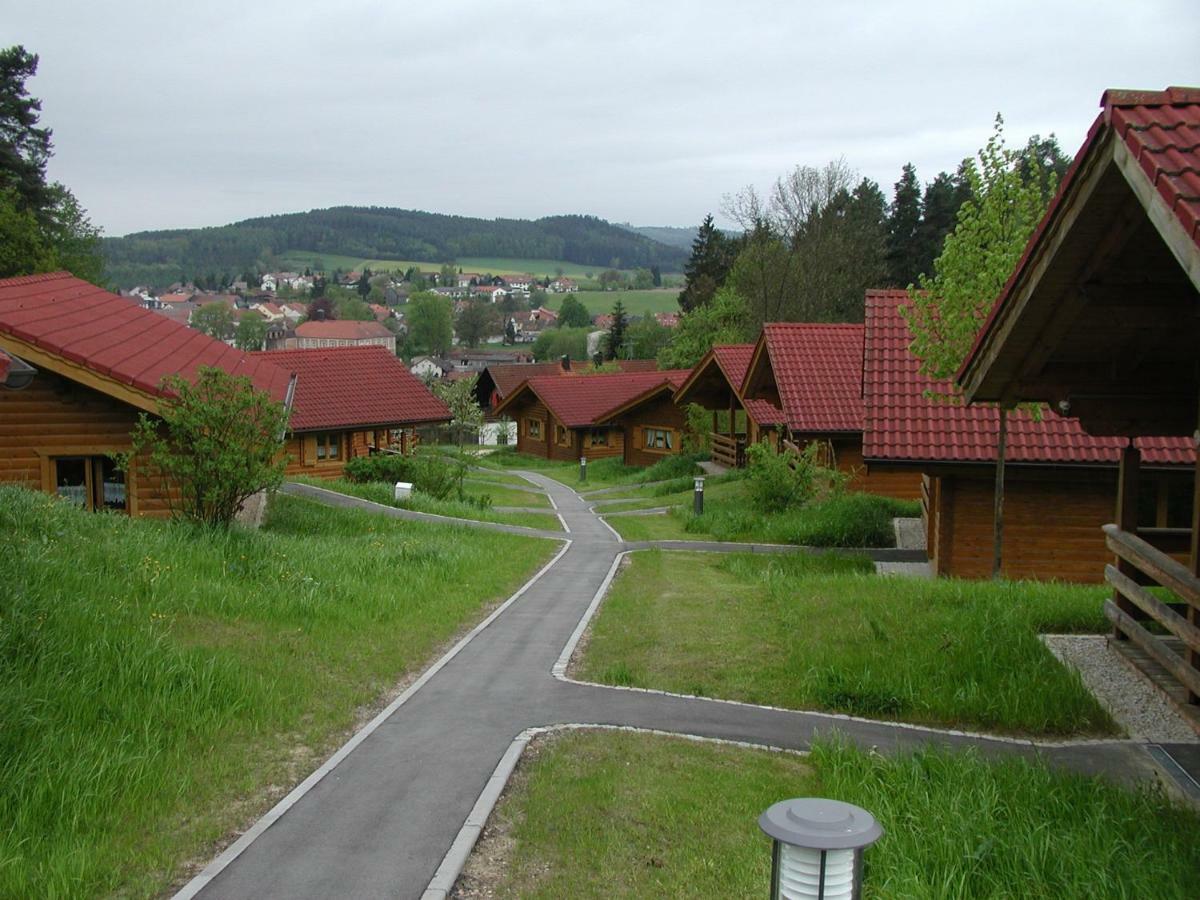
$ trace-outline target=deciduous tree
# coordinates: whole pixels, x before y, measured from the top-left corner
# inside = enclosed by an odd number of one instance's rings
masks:
[[[909,302],[902,310],[914,338],[910,349],[921,361],[921,373],[949,385],[973,345],[975,337],[1018,261],[1028,240],[1043,215],[1048,202],[1047,187],[1053,192],[1057,176],[1044,170],[1039,160],[1026,158],[1005,145],[1002,119],[998,114],[992,136],[978,155],[978,166],[971,160],[964,168],[973,195],[958,212],[957,223],[935,263],[933,276],[922,276],[910,291]],[[999,420],[997,473],[995,497],[993,574],[998,577],[1001,570],[1003,483],[1008,411],[1001,409]],[[951,385],[947,398],[959,403],[960,397]]]
[[[169,395],[160,404],[158,417],[142,414],[131,435],[133,451],[118,455],[118,464],[127,472],[138,454],[145,453],[170,490],[164,492],[173,505],[173,513],[206,525],[228,527],[246,499],[262,490],[274,490],[282,481],[287,458],[281,453],[289,412],[243,376],[233,376],[217,368],[201,367],[194,384],[179,376],[170,376],[162,382]]]
[[[232,310],[225,302],[215,301],[205,304],[191,314],[189,325],[195,329],[200,331],[217,340],[226,341],[234,336],[236,324]]]
[[[558,323],[559,327],[588,327],[591,323],[591,315],[587,308],[572,294],[566,294],[559,310]]]
[[[476,299],[468,302],[458,315],[455,325],[455,329],[460,343],[472,348],[477,347],[495,329],[497,308],[489,301]]]
[[[478,376],[473,374],[470,378],[439,382],[434,385],[434,392],[447,406],[451,414],[451,427],[454,429],[457,443],[461,448],[465,434],[478,432],[484,421],[484,414],[474,394]]]
[[[248,352],[262,350],[267,331],[267,323],[260,315],[251,312],[242,316],[237,324],[234,337],[234,342],[237,349]]]
[[[406,321],[409,332],[409,344],[419,352],[438,354],[444,354],[449,351],[453,340],[453,310],[450,301],[435,294],[427,292],[419,292],[411,296],[406,313]]]

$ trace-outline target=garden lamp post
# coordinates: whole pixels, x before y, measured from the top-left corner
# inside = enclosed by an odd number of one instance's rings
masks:
[[[587,461],[586,456],[580,456],[580,471],[579,478],[581,483],[585,483],[587,475]]]
[[[773,840],[771,890],[771,900],[798,900],[803,897],[818,900],[858,900],[862,892],[862,858],[864,849],[882,837],[883,829],[869,812],[851,804],[833,800],[814,798],[801,798],[782,801],[771,806],[758,818],[759,827]]]
[[[704,476],[696,476],[694,479],[694,516],[700,516],[703,514],[704,502]]]

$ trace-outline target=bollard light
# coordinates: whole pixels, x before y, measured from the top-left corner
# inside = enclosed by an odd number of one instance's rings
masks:
[[[580,482],[586,482],[587,470],[587,460],[585,456],[580,456]]]
[[[833,800],[814,798],[800,798],[782,801],[771,806],[758,818],[759,827],[773,840],[771,890],[771,900],[798,900],[803,897],[818,900],[856,900],[862,895],[862,858],[864,849],[882,837],[883,829],[869,812],[851,804]]]
[[[701,516],[703,513],[704,499],[704,477],[697,475],[694,479],[694,516]]]

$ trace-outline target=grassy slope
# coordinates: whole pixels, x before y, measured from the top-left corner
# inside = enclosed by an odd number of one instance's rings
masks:
[[[1004,583],[889,578],[836,572],[855,561],[830,562],[828,557],[684,554],[639,552],[615,582],[592,627],[592,637],[579,669],[580,678],[800,709],[818,709],[926,724],[1044,735],[1116,733],[1117,728],[1072,672],[1058,664],[1037,637],[1044,632],[1098,632],[1104,629],[1101,588],[1024,582]]]
[[[514,274],[530,274],[541,277],[555,277],[560,268],[565,276],[578,279],[585,277],[588,272],[599,275],[603,268],[564,261],[504,258],[466,257],[454,260],[456,267],[466,272],[497,275]],[[360,271],[364,265],[375,271],[403,271],[414,266],[424,271],[440,271],[441,262],[382,259],[371,259],[301,250],[290,250],[279,257],[281,263],[302,271],[306,266],[311,267],[315,261],[320,260],[328,272],[338,267],[345,271]]]
[[[561,522],[549,508],[548,501],[543,503],[531,502],[511,505],[547,506],[547,513],[503,512],[482,508],[472,503],[453,500],[439,500],[417,492],[406,501],[395,502],[393,486],[382,482],[355,483],[345,479],[325,480],[296,475],[291,480],[362,498],[381,504],[449,517],[501,523],[548,530],[561,530]],[[468,492],[470,496],[508,494],[505,489],[468,484]],[[510,496],[527,495],[535,500],[544,499],[544,495],[513,491]]]
[[[413,524],[276,497],[265,532],[197,532],[188,527],[78,511],[41,494],[0,487],[0,528],[7,546],[0,560],[0,771],[0,896],[156,894],[176,877],[181,860],[209,856],[211,843],[270,806],[266,788],[294,783],[341,741],[362,705],[377,703],[405,673],[424,667],[436,649],[517,587],[558,545],[533,539],[449,527]]]
[[[524,759],[491,821],[510,831],[516,840],[494,896],[505,898],[765,897],[770,875],[770,844],[755,825],[758,815],[772,803],[790,796],[831,796],[865,807],[878,817],[886,833],[865,855],[865,898],[1153,897],[1168,900],[1195,897],[1195,872],[1200,870],[1200,818],[1148,793],[1134,794],[1092,779],[1055,773],[1017,760],[991,765],[970,754],[927,751],[891,759],[832,744],[820,744],[806,757],[650,735],[613,732],[573,732],[536,744],[536,756]]]
[[[669,457],[650,467],[625,466],[620,458],[607,458],[589,462],[587,469],[587,482],[581,484],[578,478],[580,467],[577,461],[566,462],[549,460],[542,457],[519,453],[513,448],[504,448],[478,458],[477,465],[496,470],[530,470],[554,479],[581,492],[602,488],[628,485],[632,495],[640,496],[645,492],[656,489],[643,487],[644,483],[688,476],[695,470],[694,457],[677,456]],[[626,492],[618,492],[610,496],[624,496]],[[477,477],[486,478],[486,473],[480,472]]]

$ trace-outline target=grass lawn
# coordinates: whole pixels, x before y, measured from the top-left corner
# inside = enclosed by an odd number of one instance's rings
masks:
[[[512,506],[543,507],[550,509],[551,505],[547,494],[534,490],[523,490],[487,484],[481,484],[467,480],[464,484],[464,492],[470,497],[490,496],[493,505],[501,506]],[[534,487],[526,482],[529,487]]]
[[[1071,671],[1060,665],[1038,639],[1038,633],[1102,632],[1106,625],[1101,610],[1106,591],[1101,587],[1037,583],[882,578],[869,573],[866,559],[788,555],[730,555],[645,551],[633,554],[592,623],[590,641],[577,670],[583,680],[651,688],[796,709],[815,709],[932,725],[1030,735],[1116,735],[1118,728]]]
[[[346,479],[326,480],[294,475],[290,480],[350,495],[385,505],[444,516],[558,531],[562,528],[561,520],[548,508],[546,513],[503,512],[482,508],[472,503],[450,499],[439,500],[415,491],[408,500],[398,502],[394,498],[394,487],[386,482],[352,482]],[[490,494],[504,492],[503,488],[489,489],[482,486],[468,486],[468,495]],[[529,494],[534,499],[545,499],[542,495]],[[535,503],[518,505],[549,505]]]
[[[0,824],[0,897],[158,895],[179,876],[182,861],[210,857],[214,842],[258,816],[343,740],[364,707],[380,703],[404,675],[427,666],[436,650],[509,594],[556,550],[557,543],[475,530],[402,522],[279,496],[273,499],[264,531],[201,531],[181,523],[160,523],[77,509],[39,493],[0,487],[0,530],[6,539],[0,558]]]
[[[520,476],[508,474],[497,470],[487,472],[469,471],[466,477],[468,483],[476,483],[486,487],[489,482],[499,483],[521,489],[531,490],[535,488],[533,484]]]
[[[1200,869],[1200,818],[1155,794],[1130,792],[1094,779],[1058,773],[1019,760],[988,764],[973,754],[929,750],[891,759],[832,743],[820,744],[807,757],[625,731],[578,731],[537,740],[522,761],[489,823],[512,838],[491,896],[506,898],[766,897],[770,874],[770,842],[757,827],[757,816],[775,801],[798,796],[830,796],[865,807],[880,820],[886,834],[865,853],[864,898],[889,898],[1193,898]]]
[[[580,492],[629,484],[631,495],[640,496],[639,490],[646,491],[651,489],[638,487],[647,483],[664,480],[689,478],[696,469],[695,463],[698,457],[681,455],[668,457],[650,467],[626,466],[618,456],[590,461],[587,466],[587,482],[579,482],[579,461],[565,461],[548,460],[542,457],[519,453],[513,448],[502,448],[476,459],[477,465],[496,470],[528,470],[550,477]]]
[[[621,492],[596,499],[630,496],[631,502],[599,506],[599,512],[667,506],[673,507],[669,513],[658,516],[616,517],[606,520],[626,540],[710,540],[759,542],[827,547],[891,547],[895,542],[892,520],[898,516],[920,515],[919,504],[853,492],[839,494],[796,510],[768,513],[755,510],[744,481],[710,482],[705,485],[705,514],[699,517],[692,515],[693,493],[690,489],[656,497],[652,490]]]
[[[661,289],[610,291],[580,291],[575,294],[576,298],[594,315],[609,313],[618,299],[622,302],[627,314],[639,316],[661,312],[679,313],[678,300],[680,289],[676,288]],[[549,309],[558,310],[566,294],[550,294],[546,304]]]

